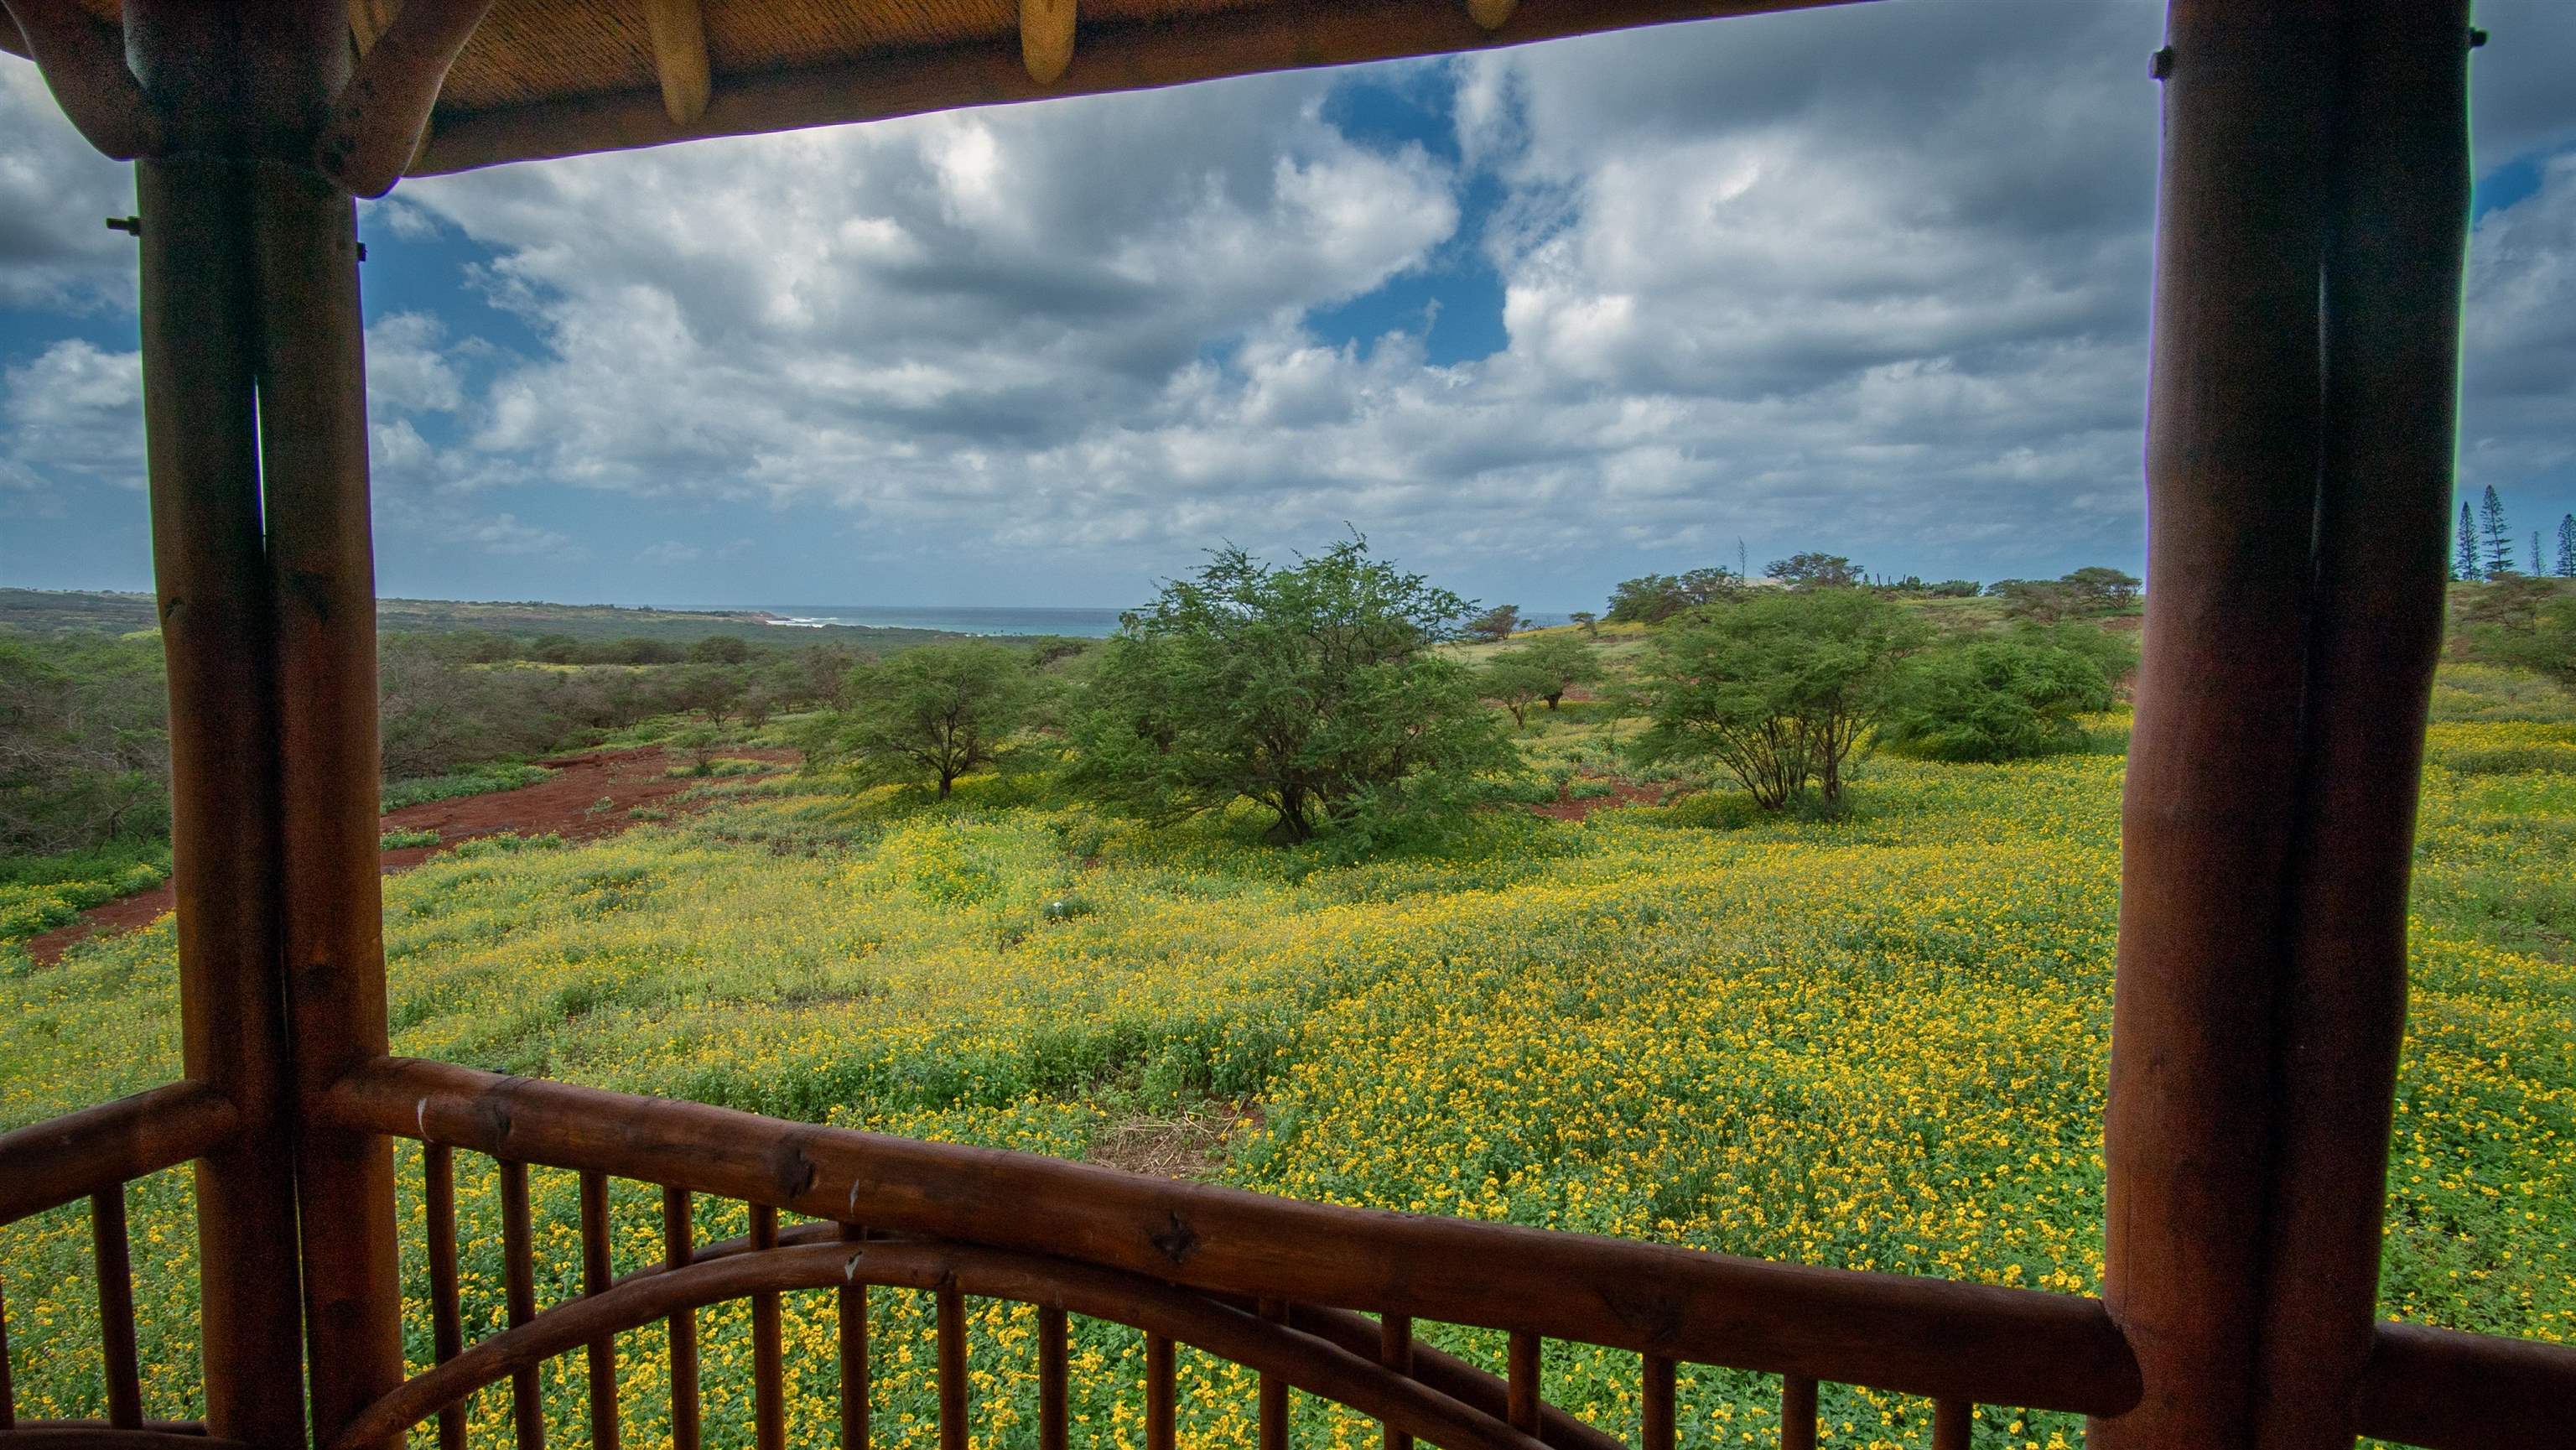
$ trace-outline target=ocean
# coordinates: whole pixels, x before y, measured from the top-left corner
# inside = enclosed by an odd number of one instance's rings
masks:
[[[832,625],[935,630],[972,635],[1004,636],[1053,635],[1098,638],[1115,634],[1121,610],[1113,608],[1075,608],[868,606],[798,604],[742,606],[777,617],[780,627],[816,627]]]
[[[780,628],[828,626],[832,625],[937,630],[970,635],[999,636],[1055,635],[1101,639],[1117,633],[1120,608],[959,606],[949,607],[816,605],[743,605],[740,609],[773,615]],[[1522,617],[1529,626],[1550,627],[1571,622],[1564,613],[1525,611]]]

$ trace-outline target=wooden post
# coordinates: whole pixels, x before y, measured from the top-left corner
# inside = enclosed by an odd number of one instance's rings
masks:
[[[2330,0],[2171,0],[2146,458],[2149,519],[2147,621],[2124,803],[2122,901],[2108,1101],[2105,1300],[2137,1355],[2144,1397],[2130,1413],[2092,1424],[2092,1444],[2110,1450],[2237,1447],[2249,1443],[2270,1154],[2273,1033],[2295,820],[2319,456],[2319,296],[2325,229],[2326,117],[2336,65]]]
[[[402,1377],[390,1157],[385,1139],[326,1129],[309,1110],[340,1077],[386,1052],[376,835],[377,766],[372,563],[366,497],[364,391],[352,200],[309,168],[313,130],[350,75],[346,7],[338,0],[252,0],[217,7],[186,0],[130,0],[122,10],[131,65],[180,154],[142,166],[147,427],[151,437],[156,549],[172,687],[179,905],[190,1071],[225,1089],[251,1124],[234,1163],[207,1159],[201,1218],[210,1430],[269,1449],[303,1443],[299,1322],[310,1348],[310,1426],[324,1440]]]
[[[2149,615],[2125,811],[2121,948],[2108,1123],[2106,1300],[2137,1353],[2146,1392],[2137,1410],[2093,1425],[2096,1446],[2349,1447],[2373,1328],[2391,1108],[2405,1003],[2405,908],[2427,703],[2441,632],[2455,425],[2459,290],[2467,224],[2466,0],[2278,0],[2258,5],[2173,0],[2148,455],[2151,524]]]
[[[388,1052],[379,853],[376,639],[354,201],[338,185],[303,167],[262,162],[253,189],[260,306],[260,422],[278,687],[285,973],[298,1088],[298,1168],[314,1430],[326,1442],[368,1403],[403,1380],[392,1154],[386,1138],[325,1128],[313,1110],[341,1078]]]
[[[2255,1415],[2256,1442],[2268,1450],[2324,1450],[2353,1444],[2357,1393],[2374,1332],[2393,1094],[2406,1002],[2406,910],[2424,732],[2444,620],[2447,535],[2453,485],[2460,292],[2468,223],[2467,0],[2347,0],[2331,233],[2325,265],[2325,384],[2316,602],[2285,977],[2276,1014],[2278,1067]]]
[[[170,695],[173,814],[172,832],[185,1070],[234,1102],[243,1126],[237,1139],[196,1163],[203,1363],[209,1434],[275,1450],[304,1443],[294,1190],[287,1106],[289,1063],[278,961],[278,823],[270,628],[254,423],[253,265],[244,163],[190,156],[138,163],[141,340],[155,575]]]

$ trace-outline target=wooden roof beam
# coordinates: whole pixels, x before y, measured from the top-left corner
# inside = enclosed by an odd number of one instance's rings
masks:
[[[399,0],[348,0],[347,6],[354,52],[361,57],[371,50],[382,35],[391,25],[399,10]]]
[[[645,5],[664,110],[672,123],[686,127],[698,121],[707,110],[712,93],[711,74],[704,22],[699,0],[647,0]]]
[[[1489,31],[1497,30],[1511,18],[1518,7],[1518,0],[1466,0],[1466,7],[1472,19],[1482,28]]]
[[[1048,86],[1034,79],[1024,60],[987,41],[866,55],[804,69],[735,74],[696,120],[676,121],[660,99],[642,91],[564,98],[469,112],[445,111],[411,174],[451,173],[511,162],[644,147],[715,136],[756,134],[1054,97],[1150,89],[1222,77],[1483,49],[1655,24],[1841,5],[1855,0],[1532,0],[1516,7],[1501,30],[1488,30],[1461,4],[1425,4],[1420,0],[1339,0],[1336,4],[1221,11],[1184,23],[1101,24],[1083,29],[1084,66]]]
[[[348,83],[334,103],[314,147],[315,166],[360,197],[382,196],[405,173],[422,145],[432,110],[447,73],[494,0],[409,0],[366,49]]]
[[[65,115],[89,144],[114,160],[126,160],[160,151],[163,137],[162,119],[129,66],[120,31],[94,19],[71,0],[0,0],[0,6],[16,23],[10,36],[36,64]]]
[[[1076,27],[1076,0],[1019,0],[1019,21],[1023,63],[1031,79],[1041,85],[1051,85],[1063,76],[1073,56]]]

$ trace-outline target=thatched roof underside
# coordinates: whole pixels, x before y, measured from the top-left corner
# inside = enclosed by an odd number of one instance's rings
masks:
[[[1831,4],[1842,0],[1300,0],[496,0],[445,77],[426,139],[407,174],[450,172],[506,162],[1068,95],[1156,87],[1232,75],[1452,52],[1675,21]],[[352,47],[362,53],[400,8],[400,0],[350,0]],[[102,23],[118,22],[118,0],[79,0]],[[25,52],[2,22],[0,46]]]

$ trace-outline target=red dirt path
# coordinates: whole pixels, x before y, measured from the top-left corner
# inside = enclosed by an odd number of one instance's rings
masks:
[[[614,835],[635,824],[629,812],[642,805],[676,813],[706,806],[676,798],[703,781],[665,774],[682,759],[656,746],[598,751],[540,762],[550,770],[548,778],[517,789],[434,801],[397,810],[382,817],[382,832],[434,830],[441,844],[384,851],[380,860],[387,875],[408,869],[470,838],[499,834],[557,834],[572,842]],[[167,884],[92,908],[71,923],[26,941],[25,949],[38,964],[51,964],[70,946],[89,937],[147,926],[174,908],[174,889]],[[795,764],[800,758],[795,751],[771,749],[727,749],[723,757]],[[604,797],[610,806],[593,810]]]

